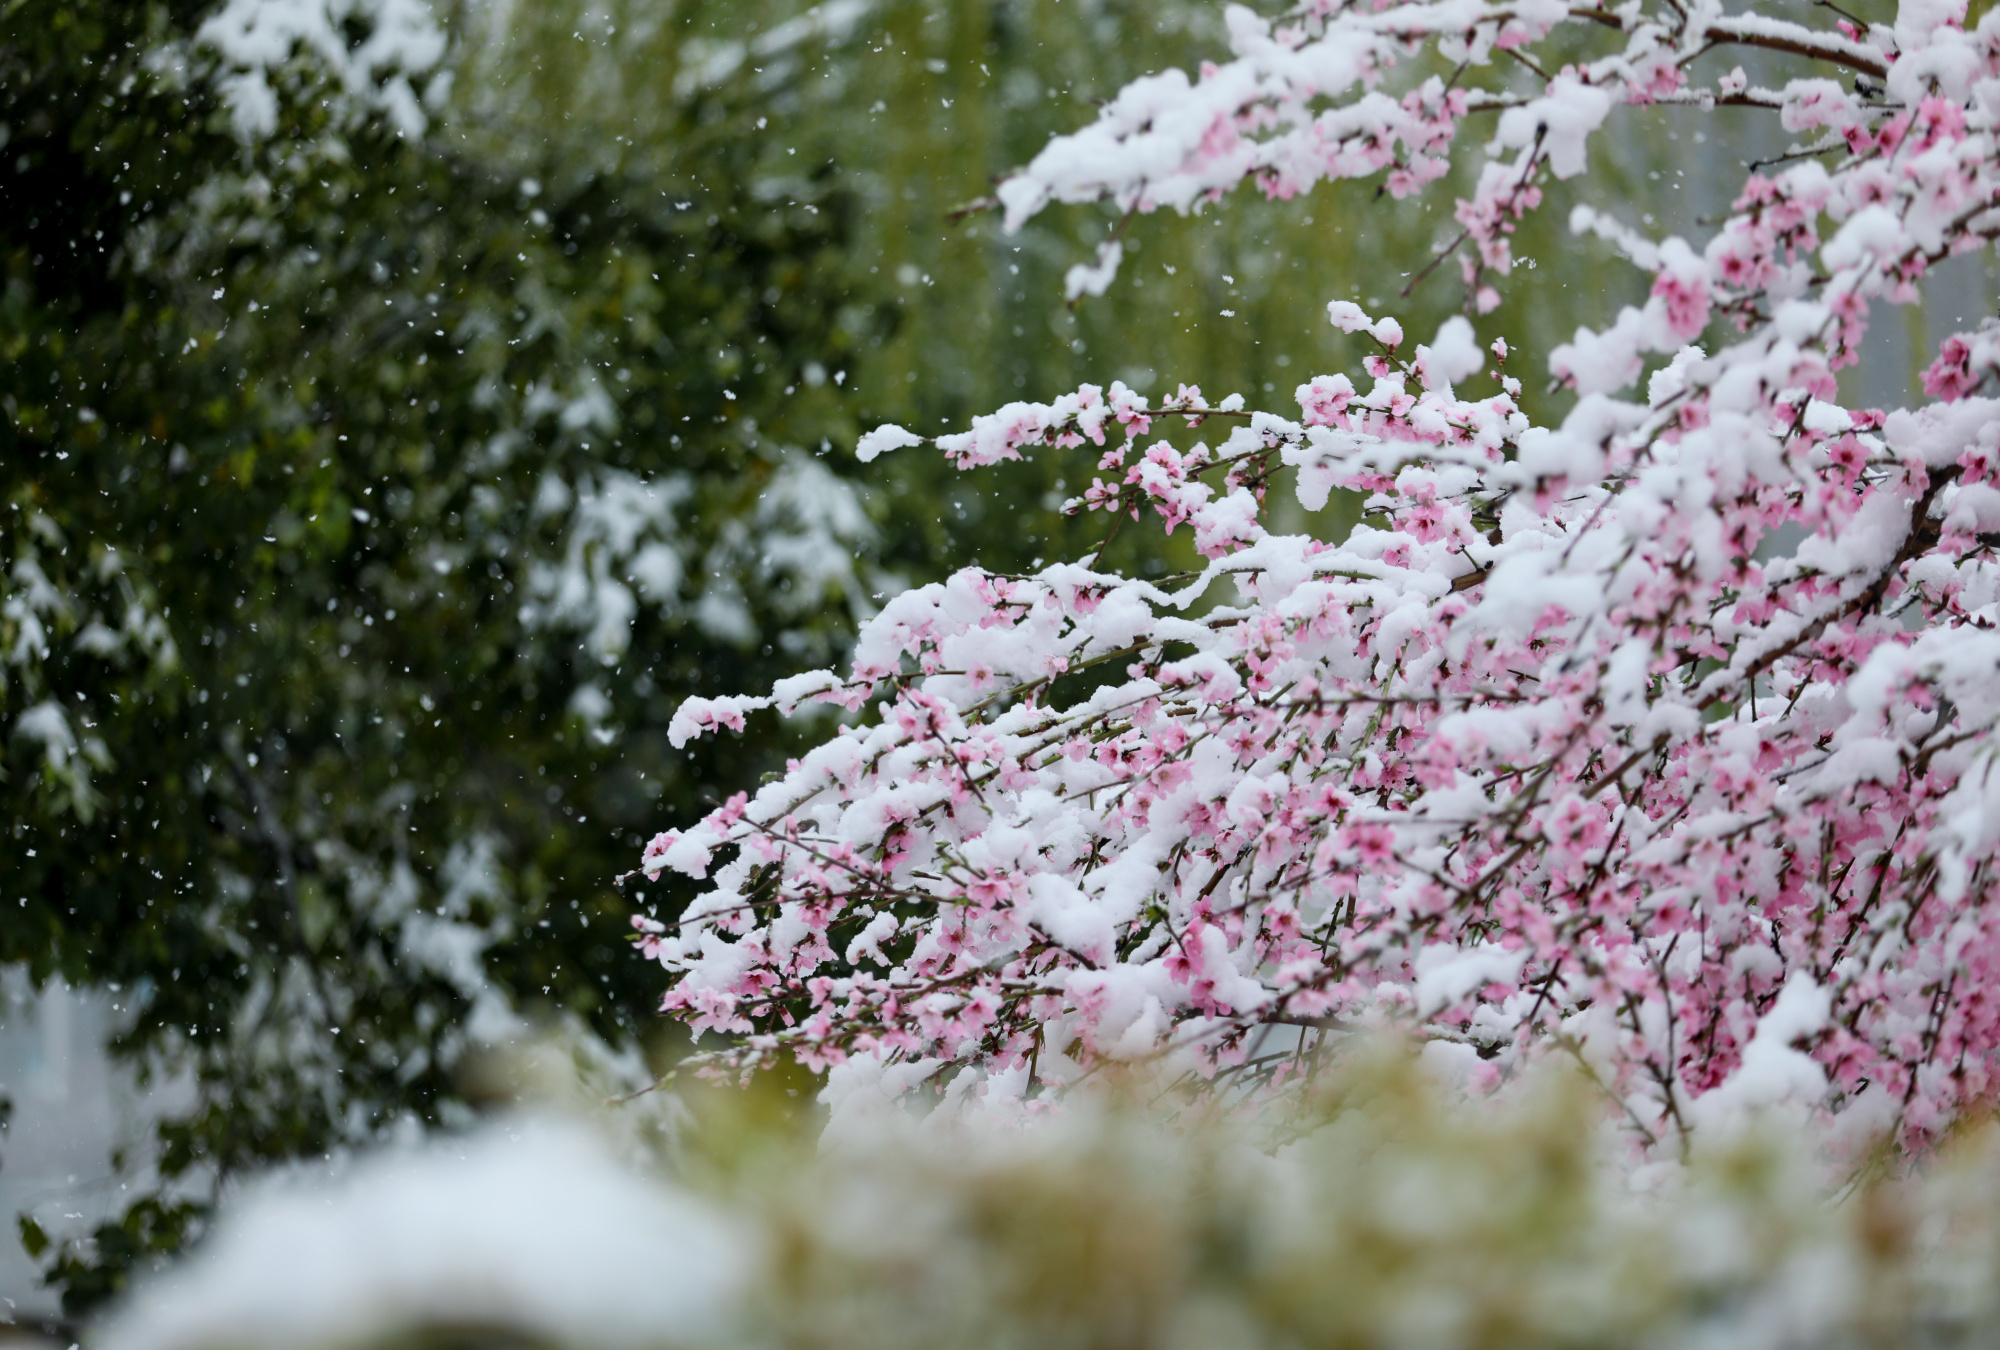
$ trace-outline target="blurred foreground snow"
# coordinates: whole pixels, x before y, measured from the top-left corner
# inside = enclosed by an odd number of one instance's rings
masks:
[[[231,1204],[196,1258],[147,1286],[94,1340],[102,1350],[190,1350],[217,1345],[310,1347],[380,1343],[420,1329],[476,1340],[529,1338],[546,1343],[615,1347],[717,1344],[739,1324],[739,1302],[754,1264],[750,1232],[715,1206],[621,1164],[603,1138],[575,1123],[532,1117],[489,1126],[468,1137],[386,1152],[333,1174],[286,1173],[269,1178]]]

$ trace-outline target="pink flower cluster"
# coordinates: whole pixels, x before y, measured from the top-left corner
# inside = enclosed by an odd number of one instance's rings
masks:
[[[1092,441],[1099,475],[1071,509],[1190,527],[1206,566],[1162,584],[1102,571],[1094,556],[1016,577],[971,570],[893,598],[859,636],[850,676],[811,675],[775,697],[871,708],[776,779],[649,848],[643,866],[703,879],[708,889],[671,923],[642,922],[645,950],[673,975],[665,1008],[729,1038],[708,1062],[743,1070],[786,1052],[815,1067],[863,1058],[960,1095],[1018,1102],[1061,1090],[1107,1062],[1153,1060],[1254,1093],[1281,1090],[1358,1028],[1402,1026],[1488,1084],[1541,1054],[1573,1056],[1646,1145],[1673,1145],[1705,1121],[1786,1099],[1919,1146],[2000,1088],[2000,403],[1982,393],[2000,357],[1990,331],[1952,338],[1924,380],[1933,405],[1890,413],[1840,407],[1833,373],[1853,360],[1872,303],[1907,301],[1924,267],[2000,234],[2000,13],[1966,32],[1962,2],[1906,0],[1894,27],[1817,29],[1686,0],[1608,10],[1461,0],[1446,4],[1314,4],[1282,27],[1231,10],[1236,60],[1188,79],[1143,80],[1002,190],[1016,218],[1057,199],[1184,205],[1250,178],[1281,194],[1345,171],[1426,174],[1469,111],[1501,112],[1475,198],[1461,205],[1474,312],[1542,175],[1582,173],[1589,139],[1621,102],[1747,103],[1830,138],[1771,177],[1753,177],[1707,244],[1647,239],[1579,213],[1653,277],[1649,300],[1550,354],[1578,398],[1561,425],[1533,426],[1463,317],[1412,348],[1399,325],[1337,301],[1329,318],[1376,341],[1364,382],[1329,374],[1299,386],[1296,416],[1181,390],[1156,409],[1121,385],[1009,408],[937,444],[962,465]],[[1471,70],[1505,58],[1538,74],[1539,92],[1381,91],[1397,55],[1426,44]],[[1872,77],[1869,95],[1820,77],[1757,91],[1736,71],[1698,88],[1693,58],[1739,44]],[[1316,510],[1336,487],[1366,494],[1365,520],[1340,542],[1269,532],[1263,505],[1279,482]],[[1538,43],[1571,24],[1623,36],[1622,54],[1544,74]],[[734,725],[750,704],[697,704],[676,735]]]

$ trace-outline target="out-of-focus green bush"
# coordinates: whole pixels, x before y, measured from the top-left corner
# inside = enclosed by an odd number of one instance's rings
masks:
[[[107,1350],[366,1344],[710,1345],[885,1350],[895,1347],[1593,1347],[1976,1346],[2000,1341],[2000,1133],[1972,1129],[1918,1175],[1873,1175],[1798,1122],[1774,1121],[1702,1147],[1683,1163],[1637,1167],[1608,1130],[1587,1085],[1558,1073],[1472,1104],[1411,1058],[1386,1050],[1354,1057],[1304,1117],[1280,1131],[1259,1119],[1164,1117],[1137,1080],[1017,1122],[884,1110],[843,1119],[815,1146],[812,1115],[773,1083],[761,1095],[724,1092],[599,1115],[600,1143],[531,1115],[497,1125],[467,1143],[367,1162],[342,1181],[274,1185],[225,1215],[210,1250],[126,1303],[100,1340]],[[365,1238],[401,1194],[433,1200],[389,1246],[422,1245],[421,1270],[390,1269]],[[494,1269],[526,1262],[551,1233],[581,1245],[535,1284],[478,1294]],[[618,1276],[632,1250],[665,1251],[657,1281]],[[267,1253],[281,1231],[296,1259],[277,1275]],[[293,1309],[337,1306],[321,1325],[301,1324]],[[549,1194],[548,1176],[575,1177],[564,1194]]]
[[[1884,1189],[1829,1205],[1801,1141],[1779,1129],[1696,1156],[1686,1168],[1635,1176],[1622,1165],[1583,1084],[1559,1075],[1476,1107],[1445,1093],[1412,1061],[1390,1054],[1360,1062],[1330,1084],[1308,1118],[1274,1136],[1260,1123],[1223,1118],[1162,1124],[1144,1108],[1087,1110],[1008,1131],[956,1128],[861,1130],[769,1191],[779,1342],[795,1346],[1450,1346],[1483,1347],[1833,1343],[1909,1312],[1880,1300],[1913,1254],[1908,1246],[1869,1247],[1880,1207],[1904,1200]]]

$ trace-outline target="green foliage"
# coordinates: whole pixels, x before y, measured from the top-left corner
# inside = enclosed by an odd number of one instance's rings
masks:
[[[0,27],[5,148],[0,456],[0,701],[8,843],[0,858],[0,961],[122,992],[125,1051],[148,1072],[193,1071],[198,1104],[161,1128],[163,1191],[58,1255],[51,1272],[74,1312],[108,1294],[129,1266],[177,1245],[200,1210],[185,1189],[275,1157],[308,1155],[415,1119],[433,1125],[465,1116],[453,1070],[472,1037],[542,1006],[628,1042],[655,990],[622,941],[631,901],[613,890],[646,829],[778,748],[770,739],[730,747],[731,773],[668,749],[663,728],[680,698],[719,682],[759,684],[837,651],[856,596],[869,525],[813,451],[855,432],[831,381],[858,335],[838,322],[847,204],[822,175],[771,186],[747,149],[745,91],[721,86],[679,106],[643,155],[604,156],[600,123],[471,88],[410,141],[345,106],[301,63],[274,137],[241,146],[199,73],[198,6],[19,2]]]
[[[66,1309],[75,1310],[97,1307],[114,1296],[125,1286],[128,1271],[156,1264],[180,1251],[197,1225],[207,1216],[207,1206],[193,1201],[150,1195],[140,1198],[115,1219],[94,1227],[86,1244],[72,1241],[57,1246],[28,1216],[20,1216],[19,1225],[24,1247],[36,1260],[53,1251],[46,1278],[64,1290]]]

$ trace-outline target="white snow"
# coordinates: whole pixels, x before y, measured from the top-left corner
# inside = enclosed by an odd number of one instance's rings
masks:
[[[924,439],[896,424],[884,424],[865,434],[858,440],[855,451],[857,459],[863,462],[870,462],[884,453],[894,450],[922,444]]]
[[[1802,970],[1793,974],[1768,1012],[1761,1019],[1736,1071],[1724,1082],[1692,1102],[1689,1116],[1697,1128],[1719,1133],[1744,1126],[1760,1112],[1782,1107],[1807,1107],[1816,1105],[1827,1089],[1827,1078],[1819,1063],[1793,1043],[1825,1029],[1831,1010],[1831,995]]]
[[[315,1347],[380,1343],[429,1328],[486,1328],[497,1339],[611,1347],[714,1344],[729,1336],[756,1254],[745,1229],[698,1198],[620,1164],[603,1141],[581,1127],[550,1118],[497,1123],[474,1135],[374,1156],[341,1175],[270,1177],[224,1206],[216,1229],[195,1255],[130,1298],[94,1342],[104,1350],[194,1350],[221,1345]]]
[[[447,38],[426,0],[231,0],[199,28],[196,42],[220,55],[223,68],[217,79],[240,137],[248,142],[275,132],[278,107],[273,78],[301,52],[317,57],[350,98],[383,111],[402,135],[421,135],[427,123],[411,79],[437,68],[446,54]],[[357,44],[346,35],[349,24],[365,26],[368,35]]]

